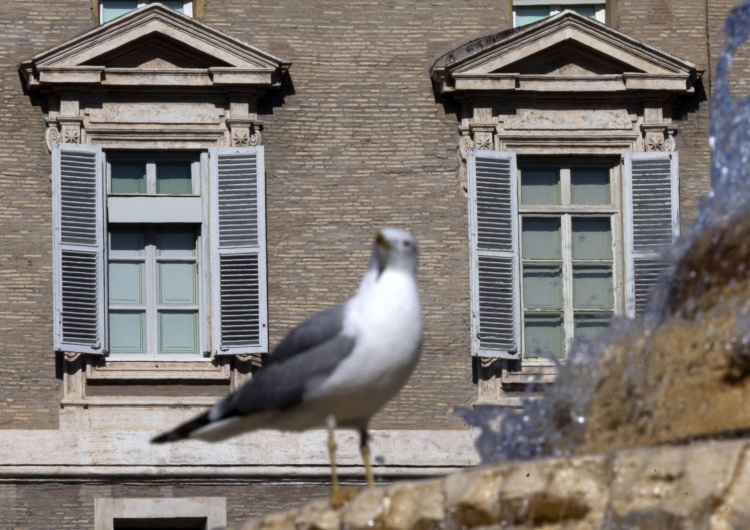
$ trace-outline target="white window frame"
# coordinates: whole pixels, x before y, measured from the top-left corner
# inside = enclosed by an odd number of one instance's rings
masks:
[[[512,0],[512,5],[513,27],[518,27],[516,13],[516,7],[539,6],[548,6],[550,9],[550,16],[558,14],[566,9],[570,5],[590,5],[599,6],[596,11],[595,18],[598,22],[606,23],[606,3],[600,0],[554,0],[551,2],[547,0]]]
[[[192,18],[194,17],[193,12],[193,0],[183,0],[183,14],[184,14]],[[135,9],[138,9],[150,4],[155,3],[159,3],[159,0],[139,0]],[[102,21],[104,20],[104,4],[107,0],[99,0],[99,20]]]
[[[144,310],[146,317],[146,353],[109,353],[108,358],[115,361],[124,360],[141,361],[145,360],[184,361],[206,360],[204,353],[206,327],[203,323],[206,318],[206,307],[202,302],[202,293],[205,288],[203,280],[203,269],[205,265],[201,257],[202,240],[201,233],[201,225],[190,224],[186,225],[192,228],[195,234],[195,253],[191,258],[159,257],[156,245],[156,233],[163,224],[142,224],[144,236],[144,252],[141,256],[129,255],[114,255],[110,249],[107,258],[107,267],[112,263],[137,261],[143,263],[143,279],[145,283],[145,298],[143,306],[122,306],[113,308],[107,292],[107,326],[110,325],[109,315],[111,311]],[[198,351],[194,353],[158,353],[158,315],[160,308],[158,300],[158,263],[161,261],[195,263],[197,271],[197,284],[196,303],[198,314],[197,330]],[[195,307],[174,306],[166,309],[175,311],[188,310],[194,311]],[[111,228],[115,223],[110,223],[107,230],[109,250]],[[111,341],[112,333],[110,328],[107,334]],[[109,277],[108,290],[111,285],[111,277]]]
[[[563,287],[564,357],[559,359],[551,359],[543,357],[527,357],[524,331],[525,317],[525,309],[523,289],[523,274],[524,260],[519,256],[520,311],[521,357],[525,366],[553,366],[560,362],[565,362],[574,340],[574,319],[572,273],[572,232],[571,221],[572,217],[607,217],[611,218],[612,238],[613,311],[614,316],[624,315],[623,295],[624,291],[624,277],[621,264],[623,252],[622,235],[623,212],[621,193],[622,182],[620,165],[617,160],[610,157],[601,157],[569,158],[561,156],[552,156],[541,159],[522,157],[517,160],[518,225],[519,253],[523,244],[522,217],[546,217],[561,219],[562,254],[561,259],[563,269],[562,274]],[[570,168],[585,166],[610,166],[610,205],[571,205]],[[524,205],[521,200],[521,180],[524,166],[557,168],[560,173],[561,206],[551,208],[546,205]]]

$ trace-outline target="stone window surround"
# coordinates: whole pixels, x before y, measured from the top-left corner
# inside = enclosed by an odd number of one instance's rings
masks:
[[[291,64],[158,4],[153,4],[122,16],[21,63],[19,70],[27,91],[47,100],[45,140],[49,149],[54,142],[96,145],[106,149],[134,151],[155,150],[186,150],[203,151],[215,147],[241,147],[262,145],[262,122],[258,119],[257,100],[263,94],[280,86]],[[99,421],[116,422],[132,413],[132,406],[146,410],[183,405],[190,411],[197,411],[213,404],[214,397],[86,396],[88,379],[115,381],[167,381],[181,384],[204,381],[227,382],[232,390],[244,382],[258,362],[258,355],[248,355],[180,362],[156,361],[108,361],[97,356],[62,353],[63,393],[61,404],[61,427],[87,428]],[[169,38],[172,46],[184,47],[178,63],[164,67],[159,63],[122,67],[109,67],[107,58],[132,52],[132,43],[141,43],[152,36],[157,56],[161,39]]]
[[[199,21],[203,21],[204,16],[204,12],[205,0],[192,0],[193,6],[193,11],[192,18]],[[100,0],[91,0],[91,6],[94,24],[99,26],[100,22]]]
[[[573,156],[619,157],[625,152],[675,151],[676,127],[671,118],[672,103],[677,98],[692,93],[702,73],[693,65],[648,46],[569,10],[529,26],[504,31],[472,41],[440,57],[430,70],[438,92],[457,101],[461,107],[458,133],[459,183],[467,193],[467,156],[470,149],[514,152],[519,156]],[[552,383],[558,370],[548,362],[513,361],[475,357],[475,380],[478,387],[475,405],[492,404],[520,407],[525,396],[524,386],[531,382]],[[625,65],[623,73],[596,74],[597,66],[588,71],[577,64],[559,65],[555,71],[547,71],[534,58],[571,43],[578,43],[577,53],[590,48],[593,65],[608,55],[614,65]],[[512,20],[512,0],[507,0],[508,20]],[[609,15],[615,3],[610,0],[607,4]]]
[[[222,497],[185,497],[181,498],[96,498],[94,502],[95,520],[94,530],[113,530],[115,519],[126,521],[131,524],[165,523],[170,520],[181,519],[191,519],[198,523],[203,523],[206,530],[218,530],[226,527],[226,515],[227,511],[226,498]]]

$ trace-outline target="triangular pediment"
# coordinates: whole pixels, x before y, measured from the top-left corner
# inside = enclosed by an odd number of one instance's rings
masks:
[[[21,71],[30,86],[79,83],[90,84],[131,85],[135,82],[162,86],[202,84],[275,86],[289,66],[281,60],[250,45],[227,35],[160,4],[152,4],[115,19],[63,44],[39,54],[21,65]],[[149,72],[148,78],[143,76],[144,70]]]
[[[695,65],[640,42],[603,24],[572,11],[567,11],[536,23],[476,39],[449,52],[436,61],[430,71],[442,92],[529,90],[560,91],[600,91],[607,92],[633,89],[644,90],[689,91],[699,74]]]

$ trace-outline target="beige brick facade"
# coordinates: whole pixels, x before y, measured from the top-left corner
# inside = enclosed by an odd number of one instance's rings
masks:
[[[461,430],[464,422],[447,413],[452,407],[469,407],[478,397],[470,350],[468,221],[467,200],[460,178],[458,148],[461,105],[434,89],[428,70],[437,58],[471,39],[508,28],[504,0],[391,0],[276,2],[248,0],[204,0],[203,23],[293,64],[280,88],[263,95],[257,103],[266,155],[269,321],[270,343],[275,345],[289,328],[311,313],[345,300],[355,289],[368,258],[371,237],[380,225],[397,225],[413,231],[421,246],[419,277],[426,326],[422,359],[407,386],[373,421],[373,429]],[[24,91],[18,72],[19,63],[90,30],[94,25],[91,0],[6,0],[0,7],[0,77],[3,91],[0,101],[0,337],[0,430],[60,430],[63,371],[72,369],[52,347],[52,256],[51,161],[44,140],[47,99]],[[266,477],[234,481],[203,479],[116,477],[79,478],[60,484],[54,478],[26,480],[21,473],[0,483],[0,528],[92,528],[94,499],[101,497],[226,496],[229,523],[305,501],[327,492],[324,479],[295,479],[293,484]],[[672,108],[679,156],[682,224],[686,227],[697,216],[698,200],[709,189],[709,98],[726,14],[735,3],[728,0],[618,0],[613,27],[631,37],[691,63],[705,72],[694,94]],[[750,84],[750,60],[738,59],[735,87],[746,92]],[[213,395],[210,391],[175,385],[159,395]]]

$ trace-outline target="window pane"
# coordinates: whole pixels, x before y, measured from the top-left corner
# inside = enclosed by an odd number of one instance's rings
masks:
[[[138,354],[146,353],[145,337],[146,337],[145,312],[123,311],[110,311],[109,316],[109,331],[110,353],[123,353]]]
[[[525,313],[524,320],[525,357],[546,357],[550,356],[560,357],[564,357],[564,343],[563,318],[561,314],[537,314]]]
[[[531,308],[538,308],[553,309],[562,308],[562,271],[561,267],[541,267],[524,265],[523,270],[523,293],[524,307]]]
[[[596,10],[597,6],[589,4],[590,5],[579,5],[561,6],[563,10],[568,9],[572,10],[585,16],[594,19],[596,18]]]
[[[146,193],[146,166],[142,163],[119,162],[113,161],[110,165],[111,174],[110,193],[117,193],[140,194]]]
[[[571,199],[573,204],[607,205],[611,204],[610,181],[610,170],[607,168],[571,168]]]
[[[159,336],[159,353],[198,353],[198,316],[197,312],[159,312],[158,318]]]
[[[102,12],[102,23],[108,22],[128,12],[136,9],[138,4],[138,0],[101,0]]]
[[[164,4],[164,5],[180,12],[184,12],[184,4],[183,0],[154,0],[148,3],[154,3],[158,2]]]
[[[583,266],[574,266],[573,271],[573,302],[574,308],[589,308],[612,309],[614,304],[613,295],[613,288],[612,271],[611,267]]]
[[[156,167],[157,189],[157,194],[192,194],[191,162],[159,162]]]
[[[574,318],[574,340],[587,339],[593,339],[603,332],[609,325],[612,315],[605,313],[591,313],[587,314],[576,314]]]
[[[143,255],[145,247],[145,240],[143,230],[139,227],[123,225],[119,226],[113,224],[110,228],[110,252],[114,255],[123,255],[138,256]]]
[[[560,179],[559,170],[555,168],[527,168],[521,170],[521,200],[522,204],[536,205],[543,204],[549,204],[560,205]]]
[[[167,305],[197,305],[197,274],[196,265],[192,263],[159,263],[159,303]]]
[[[572,248],[572,257],[576,260],[607,260],[612,259],[610,218],[572,218],[572,231],[573,235]]]
[[[111,305],[144,305],[144,288],[145,284],[143,274],[143,263],[129,263],[111,262],[109,265],[109,300]]]
[[[547,6],[533,6],[515,7],[516,21],[516,26],[521,26],[532,23],[547,17],[550,15],[550,8],[548,4]]]
[[[561,255],[561,245],[560,218],[542,218],[522,217],[522,254],[524,259],[560,259]]]
[[[190,257],[195,255],[196,239],[194,229],[182,229],[170,227],[160,228],[157,234],[157,251],[159,256]]]

